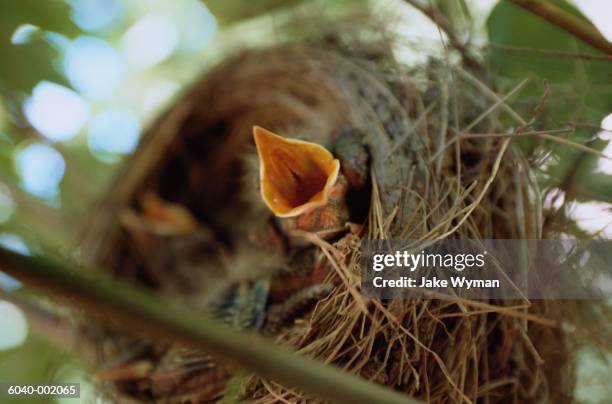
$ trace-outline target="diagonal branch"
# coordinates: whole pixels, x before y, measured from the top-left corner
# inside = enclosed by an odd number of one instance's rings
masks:
[[[612,42],[609,42],[596,28],[579,18],[551,3],[545,0],[510,0],[515,4],[542,18],[564,30],[599,50],[609,55],[612,55]]]
[[[128,332],[135,332],[203,349],[222,360],[239,365],[260,375],[277,381],[289,387],[296,387],[331,402],[342,403],[364,402],[398,404],[417,403],[414,399],[336,368],[296,354],[278,346],[256,334],[235,331],[219,324],[186,307],[179,306],[146,290],[86,269],[67,264],[51,258],[25,256],[0,247],[0,269],[26,284],[85,309],[86,313],[94,315],[109,326],[118,327]]]

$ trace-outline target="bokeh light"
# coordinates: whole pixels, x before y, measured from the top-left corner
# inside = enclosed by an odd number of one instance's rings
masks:
[[[11,44],[16,45],[22,45],[27,43],[36,35],[40,33],[40,28],[31,24],[25,24],[18,26],[11,37]]]
[[[612,207],[609,203],[601,202],[592,201],[588,202],[573,202],[569,213],[569,217],[574,220],[580,228],[592,234],[597,234],[600,236],[608,238],[612,238]]]
[[[36,130],[49,139],[53,141],[67,141],[77,134],[87,121],[89,114],[89,107],[86,101],[79,95],[75,92],[65,87],[58,84],[46,81],[42,81],[35,86],[32,92],[32,96],[27,99],[24,104],[24,113],[29,122]]]
[[[87,36],[81,36],[70,43],[66,50],[64,57],[64,66],[65,72],[72,86],[82,94],[90,99],[101,100],[106,99],[113,94],[121,82],[123,75],[123,65],[118,53],[107,41],[98,38]]]
[[[606,131],[612,132],[612,113],[611,113],[605,117],[602,121],[601,124],[601,128],[605,130]]]
[[[606,157],[600,157],[597,163],[596,172],[608,174],[612,175],[612,160],[608,157],[612,157],[612,142],[609,142],[602,152]],[[608,140],[611,136],[609,134],[606,136],[606,132],[600,132],[599,138],[604,138],[604,140],[607,136]]]
[[[1,271],[0,272],[0,289],[9,292],[17,289],[21,287],[23,285],[19,281],[11,277],[5,273]]]
[[[608,114],[602,121],[600,125],[603,130],[598,133],[598,137],[603,140],[607,140],[608,144],[607,145],[602,152],[606,157],[612,157],[612,114]],[[598,172],[612,175],[612,159],[604,157],[599,157],[596,170]]]
[[[184,17],[181,26],[182,27],[181,36],[181,43],[180,47],[182,51],[190,52],[203,49],[209,45],[213,40],[217,30],[217,25],[216,20],[204,3],[198,0],[192,0],[185,6]]]
[[[0,236],[0,245],[12,251],[25,255],[29,255],[31,254],[30,250],[23,240],[17,236],[13,234],[7,233],[2,233]]]
[[[612,3],[608,0],[573,0],[574,5],[586,16],[588,17],[595,26],[607,40],[612,42],[612,24],[610,24],[610,19],[612,15]]]
[[[169,18],[162,15],[150,14],[145,16],[132,25],[125,34],[122,40],[122,52],[129,65],[137,69],[147,68],[158,64],[165,60],[172,55],[176,48],[180,38],[178,29],[175,23]]]
[[[0,234],[0,246],[1,246],[10,250],[16,252],[26,255],[30,255],[31,254],[30,250],[21,238],[9,233]],[[0,271],[0,289],[7,291],[11,291],[17,289],[21,286],[21,282]]]
[[[71,18],[81,29],[88,31],[99,30],[117,22],[121,17],[123,13],[123,8],[121,4],[118,0],[68,0],[73,8]]]
[[[46,41],[59,51],[59,53],[63,53],[68,46],[70,45],[71,41],[69,38],[62,34],[56,32],[50,31],[43,31],[43,35]]]
[[[137,115],[128,109],[112,108],[97,113],[93,118],[90,125],[88,133],[88,143],[91,150],[94,155],[104,161],[114,161],[118,155],[131,153],[137,147],[140,131],[140,123]]]
[[[22,187],[30,193],[45,199],[55,199],[59,192],[58,186],[63,177],[65,170],[65,161],[61,154],[56,150],[53,147],[39,143],[32,143],[20,149],[15,156],[15,164],[20,177]]]
[[[612,238],[612,205],[606,202],[591,201],[587,202],[573,202],[569,214],[570,218],[574,219],[580,228],[592,234],[597,234],[603,237]],[[603,118],[600,125],[603,130],[598,133],[598,137],[608,141],[612,140],[612,114],[609,114]],[[612,174],[612,160],[605,157],[599,157],[595,173]],[[612,142],[609,142],[602,152],[606,156],[612,156]]]
[[[15,305],[6,301],[0,301],[0,331],[0,350],[6,350],[14,348],[22,344],[26,340],[28,331],[27,322],[25,317],[19,308]]]

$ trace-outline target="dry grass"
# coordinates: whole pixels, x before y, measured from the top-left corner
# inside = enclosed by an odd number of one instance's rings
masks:
[[[556,139],[560,132],[535,130],[531,127],[546,100],[545,90],[533,116],[522,116],[511,108],[512,95],[521,91],[524,81],[508,94],[500,94],[476,72],[445,61],[432,60],[428,66],[408,70],[394,62],[388,40],[364,44],[337,35],[309,44],[285,46],[239,54],[209,73],[151,127],[140,150],[129,164],[109,201],[111,213],[137,204],[138,197],[150,189],[188,208],[200,220],[232,240],[245,236],[230,219],[241,206],[240,156],[250,139],[250,127],[256,123],[282,132],[297,130],[324,144],[347,128],[360,132],[370,153],[371,186],[369,213],[362,226],[331,242],[315,234],[294,234],[310,244],[318,261],[328,270],[325,282],[334,288],[309,311],[274,332],[272,337],[300,352],[430,402],[567,402],[573,387],[571,360],[572,344],[562,329],[563,323],[572,323],[574,302],[531,301],[405,300],[365,299],[360,292],[359,260],[361,239],[510,238],[538,239],[544,236],[542,202],[531,162],[513,143],[515,137],[536,136]],[[164,290],[165,282],[154,283],[121,226],[105,216],[105,239],[95,235],[96,247],[89,250],[93,259],[125,276]],[[253,376],[229,382],[244,385],[244,398],[255,403],[317,402],[299,392]],[[118,385],[124,393],[133,394],[135,386]],[[159,360],[155,348],[148,360]],[[166,277],[175,276],[171,267]]]
[[[518,83],[516,89],[505,95],[497,93],[473,74],[459,67],[434,62],[428,67],[427,88],[416,91],[420,84],[400,68],[394,69],[392,78],[371,65],[366,68],[359,57],[324,55],[325,69],[334,72],[331,81],[340,87],[351,113],[365,119],[357,119],[358,125],[367,120],[364,130],[375,135],[373,142],[387,143],[388,155],[384,148],[372,157],[375,170],[378,158],[396,171],[373,174],[370,213],[363,234],[349,234],[332,245],[313,234],[301,234],[319,250],[331,269],[328,282],[338,285],[328,297],[320,301],[308,316],[285,328],[277,337],[279,341],[295,347],[300,353],[318,358],[430,402],[530,402],[562,399],[571,388],[564,364],[568,358],[559,328],[560,315],[564,305],[558,302],[439,300],[390,300],[366,299],[360,293],[360,238],[388,239],[409,238],[423,241],[444,238],[542,238],[541,201],[532,168],[525,157],[511,143],[514,136],[535,135],[529,126],[537,117],[520,117],[507,102],[526,82]],[[248,397],[259,403],[308,401],[298,392],[254,378],[248,385]],[[362,97],[355,80],[368,84],[378,95]],[[337,72],[343,69],[362,75],[347,84]],[[503,133],[508,135],[475,136],[461,135],[475,128],[485,133]],[[500,115],[514,119],[515,124],[503,125]],[[389,125],[388,116],[397,112],[396,126]],[[399,82],[409,100],[400,98],[397,88]],[[394,197],[395,187],[402,187],[402,196]],[[382,101],[389,110],[380,112]],[[395,174],[399,179],[381,178]]]

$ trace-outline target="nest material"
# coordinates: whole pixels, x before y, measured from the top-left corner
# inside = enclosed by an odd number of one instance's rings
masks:
[[[208,73],[151,126],[135,156],[128,162],[85,244],[84,251],[94,263],[114,270],[116,274],[167,292],[167,283],[176,283],[176,268],[154,274],[117,218],[123,209],[138,209],[142,196],[150,191],[187,209],[207,228],[208,236],[231,253],[241,241],[244,219],[236,220],[236,211],[255,217],[262,212],[244,206],[254,191],[244,184],[244,154],[249,152],[252,125],[260,125],[282,133],[304,133],[322,145],[349,130],[361,135],[368,149],[370,176],[364,229],[330,242],[311,236],[315,262],[323,263],[326,287],[314,309],[286,308],[282,317],[267,333],[302,353],[342,367],[349,371],[430,402],[507,402],[566,401],[573,388],[566,338],[554,321],[572,311],[570,302],[403,300],[383,301],[363,298],[359,292],[359,238],[530,238],[542,238],[541,200],[528,160],[504,138],[456,139],[457,133],[466,130],[483,133],[506,132],[494,105],[498,99],[477,74],[437,61],[411,71],[394,63],[388,42],[360,45],[334,37],[312,44],[298,44],[240,53]],[[243,398],[260,403],[317,401],[296,391],[253,376],[229,381],[241,385]],[[216,395],[227,386],[197,382],[194,389],[187,384],[155,395],[159,402],[197,399],[194,390],[217,386]],[[115,384],[125,397],[150,398],[134,380]],[[126,344],[113,344],[113,348],[99,354],[98,362],[107,363],[119,355]],[[140,356],[154,362],[161,360],[157,347],[145,345]],[[89,328],[88,335],[99,339],[104,332]],[[184,291],[192,297],[205,292],[197,289]],[[170,291],[179,295],[182,289],[178,285]],[[521,127],[525,123],[518,118],[513,127]],[[364,202],[353,198],[354,205]]]

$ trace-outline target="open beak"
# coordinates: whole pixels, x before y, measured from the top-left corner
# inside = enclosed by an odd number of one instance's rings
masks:
[[[261,127],[253,126],[253,133],[260,161],[260,182],[262,199],[277,217],[294,217],[312,209],[326,205],[333,187],[337,180],[340,167],[339,161],[325,148],[317,144],[300,140],[284,138]]]

